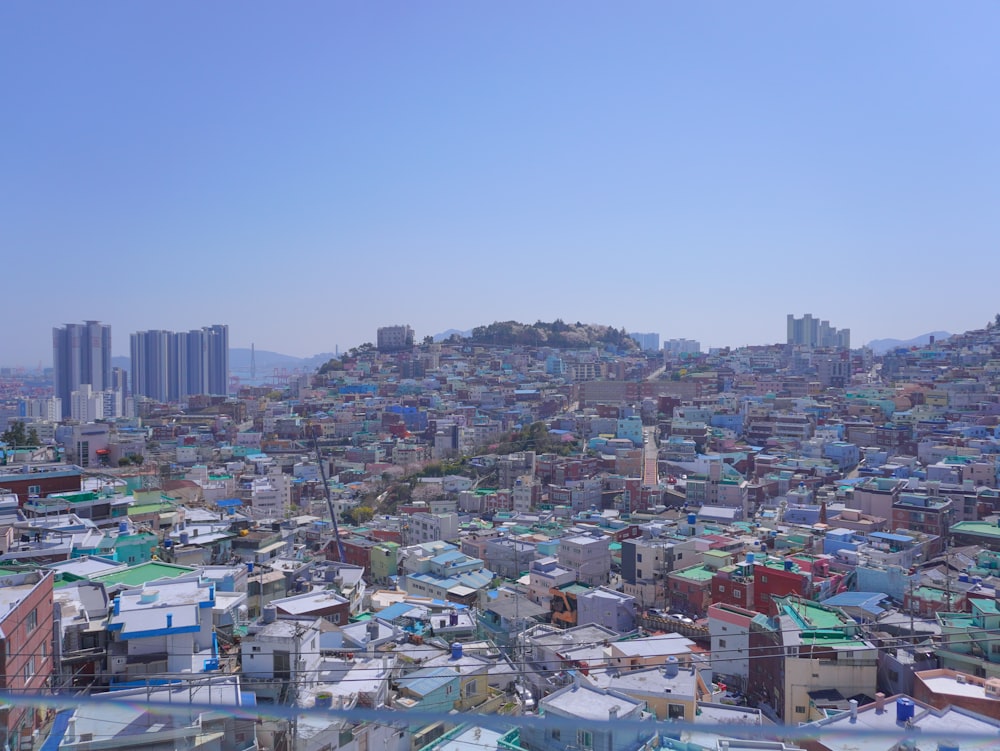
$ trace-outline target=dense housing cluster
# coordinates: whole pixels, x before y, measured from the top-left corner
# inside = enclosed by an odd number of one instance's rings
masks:
[[[317,369],[230,390],[223,325],[183,335],[144,331],[132,337],[148,387],[157,360],[145,344],[175,350],[162,387],[135,389],[101,352],[111,332],[95,322],[57,330],[55,373],[2,373],[5,432],[0,440],[0,659],[7,692],[91,697],[85,711],[18,704],[0,708],[5,747],[93,750],[155,744],[156,748],[441,751],[478,747],[522,751],[761,748],[848,751],[863,731],[997,734],[1000,724],[1000,325],[911,348],[849,349],[849,332],[790,315],[788,343],[701,352],[697,342],[639,333],[628,347],[608,342],[580,348],[498,343],[461,337],[416,343],[410,326],[395,326]],[[56,415],[53,399],[69,387],[75,393],[118,392],[118,413]],[[80,357],[68,375],[69,338],[94,331],[90,384]],[[203,705],[296,707],[291,716],[206,712]],[[169,722],[152,722],[143,701],[180,702]],[[392,711],[383,722],[353,717],[360,709]],[[507,725],[477,722],[468,712],[508,718]],[[207,393],[185,393],[181,383],[215,384]],[[785,729],[801,725],[810,731],[789,740]]]

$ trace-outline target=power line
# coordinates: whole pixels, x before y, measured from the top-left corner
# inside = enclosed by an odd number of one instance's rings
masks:
[[[543,668],[536,662],[525,660],[514,661],[504,660],[501,665],[524,669],[531,668],[531,672],[544,676],[556,675],[571,670],[600,670],[604,668],[619,668],[623,667],[616,661],[629,658],[608,656],[592,660],[580,660],[586,663],[586,668],[574,667]],[[746,652],[767,651],[767,654],[749,654],[738,659],[754,660],[759,659],[793,657],[786,653],[786,645],[779,643],[771,645],[748,646],[746,649],[732,648],[705,653],[710,664],[719,655],[736,653],[742,656]],[[244,672],[236,673],[206,673],[202,674],[157,672],[148,679],[176,678],[180,680],[206,680],[220,676],[238,676],[242,679],[257,684],[287,685],[294,680],[281,678],[259,679],[252,678]],[[318,678],[311,680],[300,677],[294,679],[308,685],[337,685],[343,683],[361,682],[370,683],[378,678],[368,677],[345,677],[335,681],[329,681]],[[979,644],[986,643],[1000,642],[1000,633],[992,629],[984,628],[966,630],[962,635],[983,634],[991,634],[989,638],[977,640]],[[298,652],[298,656],[331,656],[329,652],[349,653],[360,654],[361,650],[338,649],[332,650]],[[88,675],[97,678],[115,678],[128,677],[143,681],[143,676],[128,676],[127,674],[102,672]],[[887,652],[891,650],[898,649],[900,645],[873,645],[857,651],[876,652]],[[571,649],[582,649],[609,646],[618,642],[605,643],[601,642],[566,645]],[[369,659],[365,662],[378,662],[384,657],[393,658],[395,654],[391,651],[371,654],[364,653]],[[788,633],[801,633],[800,628],[764,632],[768,635]],[[355,669],[366,670],[378,670],[380,666],[365,667],[364,663],[354,662]],[[629,665],[625,666],[625,672],[658,667],[653,665],[637,667]],[[797,646],[821,648],[828,645],[820,643]],[[499,662],[492,665],[484,664],[482,668],[488,671],[490,667],[500,667]],[[892,637],[898,640],[921,637],[911,636],[907,637]],[[822,659],[815,656],[805,656],[799,659]],[[447,653],[445,649],[435,650],[442,655]],[[13,653],[9,656],[31,654],[35,653]],[[414,670],[419,669],[423,664],[413,665]],[[703,653],[688,652],[695,657]],[[397,660],[392,669],[400,668]],[[852,638],[845,634],[844,639]],[[729,658],[734,661],[738,658]]]

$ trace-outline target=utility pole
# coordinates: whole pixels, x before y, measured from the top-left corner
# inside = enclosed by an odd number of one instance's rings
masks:
[[[317,438],[317,434],[319,430],[318,426],[310,426],[312,434],[314,448],[318,464],[326,501],[331,518],[338,555],[338,561],[342,563],[346,562],[344,548],[340,537],[337,516],[331,498],[330,491]]]
[[[945,557],[945,573],[946,595],[946,605],[945,612],[951,612],[951,595],[950,554],[950,541],[949,537],[950,527],[945,533],[944,547]]]

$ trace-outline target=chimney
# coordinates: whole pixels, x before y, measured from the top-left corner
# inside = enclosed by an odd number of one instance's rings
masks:
[[[881,692],[875,693],[875,708],[876,714],[880,714],[884,713],[885,709],[885,694]]]
[[[857,721],[858,711],[858,702],[856,699],[852,699],[849,701],[850,709],[851,723],[855,723]]]
[[[613,722],[618,719],[618,714],[620,710],[619,705],[613,705],[609,710],[609,720]]]

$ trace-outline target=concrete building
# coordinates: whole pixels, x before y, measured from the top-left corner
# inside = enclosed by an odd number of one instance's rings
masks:
[[[411,515],[406,521],[403,528],[403,539],[405,545],[415,545],[442,540],[446,541],[459,539],[459,519],[457,513],[434,514],[421,512]]]
[[[571,583],[575,581],[576,573],[570,569],[560,566],[558,560],[552,557],[545,557],[531,561],[529,565],[529,575],[528,596],[531,601],[548,609],[551,598],[550,590]]]
[[[837,329],[831,326],[828,321],[822,321],[807,313],[801,318],[795,318],[793,314],[787,314],[787,344],[808,347],[824,347],[850,349],[850,329]]]
[[[588,586],[600,586],[608,583],[611,564],[611,556],[608,538],[602,535],[594,536],[580,534],[560,539],[557,554],[559,565],[574,572],[577,581]]]
[[[634,630],[637,624],[636,602],[634,597],[603,587],[599,587],[577,595],[577,623],[582,624],[596,624],[610,629],[624,635]]]
[[[401,350],[412,348],[414,343],[414,333],[411,327],[407,325],[395,325],[393,326],[381,327],[377,329],[377,347],[380,352],[388,352]]]
[[[633,332],[628,335],[639,345],[640,349],[646,352],[657,352],[660,348],[660,337],[659,333],[643,333]]]
[[[987,716],[1000,718],[1000,677],[985,679],[971,674],[945,669],[935,669],[915,672],[913,698],[941,710],[951,706],[958,707]]]
[[[693,340],[682,338],[673,338],[665,341],[663,345],[664,353],[668,356],[678,357],[683,355],[696,354],[700,354],[700,342]]]
[[[544,715],[553,720],[544,725],[534,724],[521,729],[520,746],[529,751],[570,751],[574,749],[599,749],[603,751],[638,751],[652,748],[657,735],[651,724],[647,732],[636,726],[636,721],[653,719],[653,715],[645,711],[645,702],[616,691],[605,691],[578,681],[542,699],[539,706]],[[567,725],[571,723],[576,729],[571,731]],[[618,719],[630,722],[615,724]]]
[[[686,567],[700,558],[694,539],[683,540],[676,538],[638,537],[621,541],[621,567],[624,592],[635,597],[639,608],[666,607],[669,600],[667,585],[667,575],[677,567]]]
[[[108,627],[112,638],[108,655],[108,668],[113,682],[126,682],[163,673],[206,673],[219,671],[219,650],[214,632],[213,609],[215,602],[215,584],[195,574],[123,591],[116,596]]]
[[[715,675],[724,679],[728,684],[746,692],[749,679],[750,659],[750,625],[752,620],[759,615],[757,612],[726,604],[714,603],[708,607],[708,620],[711,643],[712,665]]]

